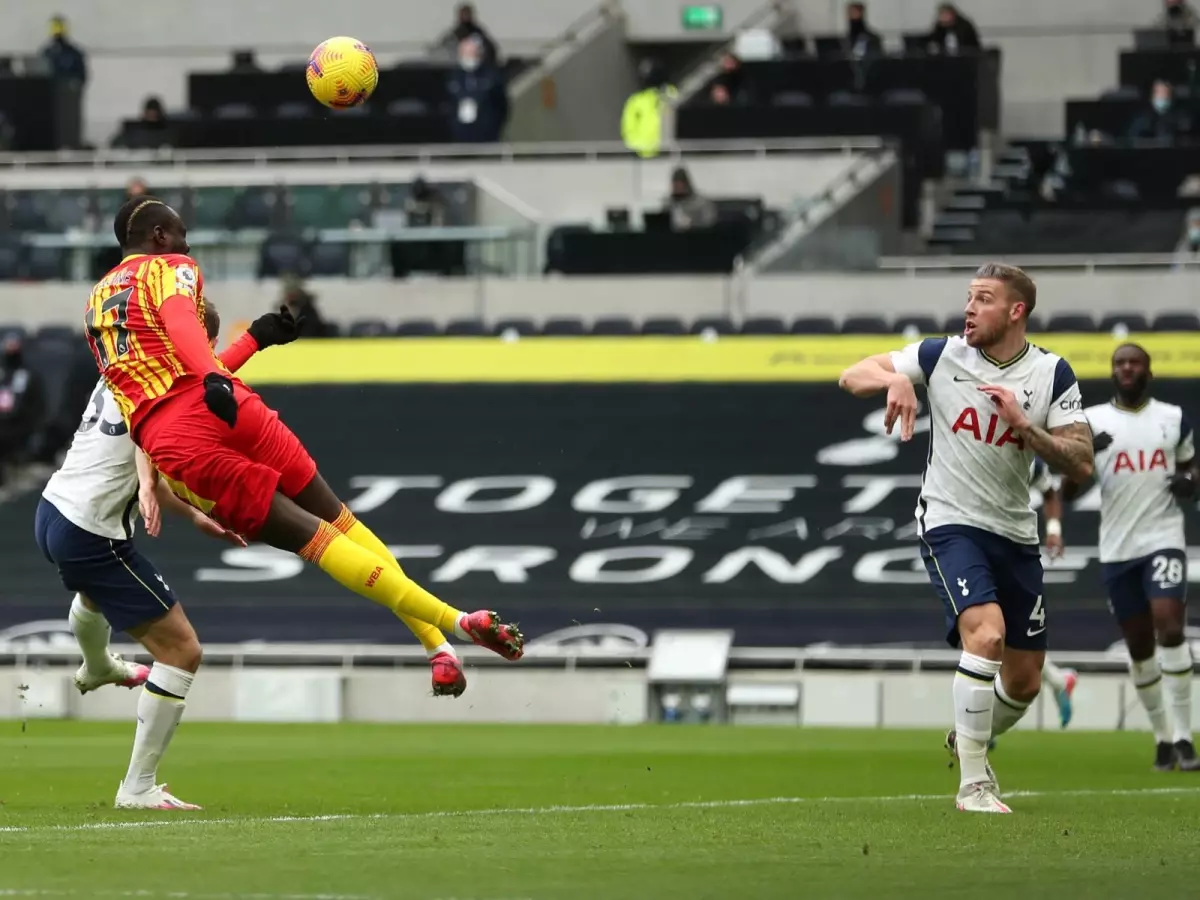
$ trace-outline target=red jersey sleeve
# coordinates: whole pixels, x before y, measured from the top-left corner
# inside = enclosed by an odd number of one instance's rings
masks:
[[[205,330],[198,317],[195,304],[188,296],[176,294],[162,301],[159,312],[171,344],[173,353],[184,366],[185,372],[202,378],[209,373],[220,372],[216,357],[213,353]]]
[[[232,374],[243,366],[259,348],[257,342],[249,332],[245,332],[219,356],[219,360]]]

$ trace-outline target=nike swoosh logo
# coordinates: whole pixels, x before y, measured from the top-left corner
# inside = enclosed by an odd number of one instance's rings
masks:
[[[964,711],[969,714],[980,714],[988,711],[983,709],[979,710],[972,710],[968,708]]]
[[[1027,629],[1027,637],[1033,637],[1039,635],[1047,629],[1044,627],[1038,630]]]
[[[966,378],[958,376],[954,376],[953,380],[956,382],[971,382],[977,380],[972,378]]]

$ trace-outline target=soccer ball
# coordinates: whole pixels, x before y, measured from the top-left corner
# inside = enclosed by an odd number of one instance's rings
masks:
[[[351,37],[339,36],[324,41],[315,48],[310,57],[306,70],[306,81],[313,96],[323,105],[333,108],[347,108],[359,105],[369,97],[377,86],[379,74],[376,60],[371,50],[363,43]]]

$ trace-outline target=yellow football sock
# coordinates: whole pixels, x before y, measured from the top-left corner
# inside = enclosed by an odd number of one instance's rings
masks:
[[[358,545],[390,563],[392,568],[400,574],[405,575],[403,569],[384,543],[343,504],[341,513],[332,524],[336,529]],[[401,613],[396,613],[402,622],[408,627],[427,652],[433,651],[447,643],[445,635],[435,626],[418,620]]]
[[[297,554],[308,561],[313,562],[340,584],[356,593],[390,609],[398,615],[403,614],[451,632],[462,613],[441,601],[379,557],[355,543],[327,522],[322,522],[312,540]]]

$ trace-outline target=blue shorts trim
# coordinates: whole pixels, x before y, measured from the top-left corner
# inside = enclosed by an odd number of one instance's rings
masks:
[[[102,611],[114,630],[125,631],[165,615],[178,601],[153,564],[138,552],[131,540],[114,540],[98,536],[78,527],[64,516],[51,502],[43,498],[38,505],[35,520],[35,537],[39,548],[49,561],[56,565],[64,587],[70,591],[84,594]]]
[[[1102,564],[1101,573],[1109,598],[1109,608],[1119,623],[1149,613],[1151,599],[1166,598],[1186,604],[1188,573],[1186,552],[1175,549],[1157,551],[1133,560]]]
[[[1024,650],[1045,650],[1047,646],[1046,614],[1043,602],[1043,572],[1039,546],[1020,544],[992,533],[968,526],[948,525],[926,531],[921,538],[921,554],[932,585],[945,606],[948,643],[954,647],[961,646],[956,622],[964,610],[976,605],[995,603],[1000,606],[1004,616],[1007,646]]]

